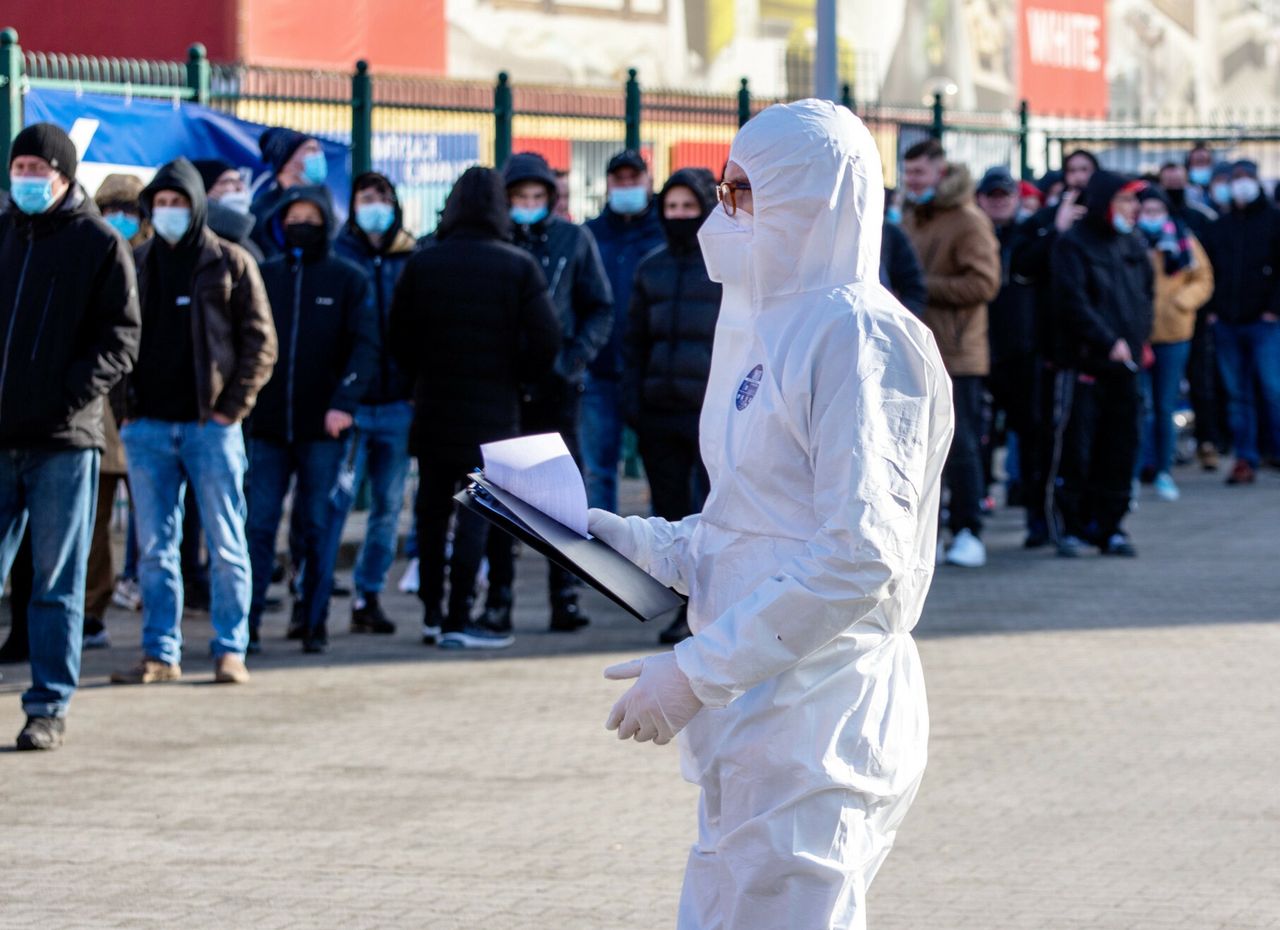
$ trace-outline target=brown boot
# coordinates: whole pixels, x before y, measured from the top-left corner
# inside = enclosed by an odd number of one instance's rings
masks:
[[[113,671],[111,675],[111,682],[119,684],[146,684],[176,681],[181,678],[181,667],[176,664],[169,664],[159,660],[144,656],[137,665],[129,669]]]
[[[1218,450],[1214,444],[1206,441],[1201,443],[1197,450],[1197,457],[1203,470],[1211,472],[1218,469],[1220,462],[1220,458]]]
[[[244,684],[250,682],[250,676],[243,660],[239,655],[229,653],[219,656],[215,661],[215,682],[227,684]]]

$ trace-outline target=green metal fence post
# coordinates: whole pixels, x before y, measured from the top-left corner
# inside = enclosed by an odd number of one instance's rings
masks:
[[[372,119],[373,101],[372,80],[370,75],[368,62],[359,59],[356,64],[356,70],[352,79],[352,123],[351,140],[352,168],[353,174],[358,175],[372,170]]]
[[[743,126],[751,117],[751,95],[748,78],[741,78],[740,88],[738,94],[738,123],[739,127]]]
[[[932,137],[938,140],[942,139],[945,127],[945,114],[942,92],[934,93],[932,108],[932,118],[931,133]]]
[[[500,72],[494,94],[495,144],[494,157],[495,168],[501,169],[512,155],[513,139],[512,127],[513,117],[513,101],[512,92],[509,82],[509,75],[505,72]]]
[[[845,107],[851,111],[856,113],[856,103],[853,96],[852,87],[849,83],[843,83],[841,90],[841,105]]]
[[[23,59],[17,31],[6,27],[0,35],[0,162],[4,167],[0,172],[0,188],[7,191],[9,187],[9,172],[7,168],[11,143],[23,126],[22,77],[23,69]]]
[[[200,43],[195,43],[189,47],[186,70],[187,84],[193,94],[193,98],[196,103],[203,105],[208,105],[210,96],[211,70],[205,46]]]
[[[626,94],[625,103],[625,123],[626,127],[625,148],[639,152],[641,145],[641,89],[637,79],[638,71],[633,68],[628,70],[628,78],[625,89]]]
[[[1020,102],[1019,111],[1019,138],[1020,178],[1024,180],[1031,180],[1031,174],[1029,160],[1029,125],[1030,121],[1029,102],[1024,99]]]

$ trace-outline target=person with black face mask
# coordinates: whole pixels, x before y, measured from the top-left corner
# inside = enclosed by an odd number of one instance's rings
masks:
[[[127,381],[122,439],[126,448],[140,544],[139,576],[143,592],[142,658],[135,667],[112,674],[114,683],[147,684],[180,678],[184,586],[177,570],[185,486],[189,484],[206,533],[211,563],[211,619],[215,635],[211,645],[219,683],[244,683],[249,678],[243,659],[248,643],[250,568],[243,518],[245,453],[241,424],[271,372],[276,357],[276,335],[267,298],[255,261],[242,249],[218,237],[207,227],[204,185],[194,165],[181,158],[161,168],[141,196],[142,207],[156,229],[156,236],[136,250],[143,333],[138,363]]]
[[[699,419],[710,371],[713,339],[722,295],[721,285],[709,280],[696,233],[716,203],[713,175],[704,169],[684,169],[670,176],[658,199],[667,244],[650,253],[637,267],[623,348],[622,409],[627,422],[636,432],[650,487],[653,514],[673,522],[700,511],[710,486],[699,448]],[[660,636],[661,643],[675,643],[690,635],[684,611]]]
[[[291,477],[296,479],[292,506],[300,536],[301,566],[300,600],[294,615],[305,651],[316,653],[327,650],[327,614],[333,576],[322,569],[324,534],[328,527],[330,494],[336,482],[345,446],[341,438],[353,425],[355,411],[368,392],[378,367],[379,339],[370,279],[358,266],[331,253],[330,242],[333,219],[326,190],[304,186],[286,192],[274,220],[282,230],[288,251],[264,263],[262,272],[280,341],[280,357],[273,375],[263,389],[251,425],[248,492],[248,533],[253,576],[250,635],[256,645],[274,564],[276,535]]]

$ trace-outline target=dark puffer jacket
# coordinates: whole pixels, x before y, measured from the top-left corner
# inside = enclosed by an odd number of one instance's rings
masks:
[[[722,296],[721,284],[710,281],[696,236],[696,225],[665,221],[668,242],[640,262],[633,287],[625,352],[622,401],[625,417],[633,426],[649,414],[699,414],[710,370],[713,339]],[[701,223],[715,203],[712,181],[702,172],[685,170],[674,173],[663,188],[659,203],[674,186],[692,190],[702,206]]]
[[[1214,296],[1206,310],[1226,323],[1245,324],[1257,322],[1262,313],[1280,313],[1280,211],[1261,194],[1253,203],[1232,209],[1211,225],[1203,243],[1213,268],[1216,283]]]
[[[0,355],[0,448],[86,449],[103,447],[102,398],[131,369],[137,357],[141,325],[134,266],[128,244],[101,217],[95,205],[78,184],[73,184],[60,205],[48,213],[30,216],[10,204],[0,216],[0,331],[4,340]]]
[[[1051,258],[1052,285],[1056,298],[1057,361],[1064,367],[1096,374],[1121,369],[1121,364],[1109,361],[1108,356],[1117,340],[1124,338],[1136,360],[1152,329],[1153,312],[1154,274],[1145,242],[1133,233],[1119,234],[1112,225],[1111,202],[1127,182],[1122,176],[1101,170],[1093,175],[1086,189],[1087,215],[1056,242]]]
[[[371,280],[381,347],[378,369],[364,403],[370,405],[388,404],[409,399],[412,393],[412,380],[397,366],[388,347],[388,332],[391,304],[396,285],[416,246],[415,240],[403,227],[403,212],[393,185],[384,176],[371,172],[357,177],[353,183],[353,191],[359,190],[366,179],[378,177],[385,181],[390,189],[396,218],[376,247],[356,222],[355,194],[353,193],[348,219],[334,243],[335,252],[363,269]]]
[[[523,181],[537,181],[549,191],[549,216],[540,222],[527,226],[516,226],[512,232],[515,244],[529,252],[541,267],[552,302],[557,310],[563,333],[563,346],[555,362],[554,378],[578,388],[583,382],[586,369],[607,343],[611,332],[613,295],[594,239],[588,230],[555,217],[556,184],[554,175],[544,159],[532,152],[513,155],[504,170],[506,190]]]
[[[474,456],[479,444],[519,435],[521,383],[546,377],[561,347],[561,331],[538,264],[526,252],[503,240],[511,229],[501,177],[492,169],[472,168],[461,177],[451,193],[433,243],[413,254],[400,278],[392,301],[389,328],[390,348],[400,367],[415,378],[415,413],[410,442],[412,452],[420,458]]]
[[[333,253],[327,240],[307,254],[293,250],[263,263],[262,275],[270,301],[279,343],[279,357],[272,376],[261,392],[251,423],[253,437],[281,442],[311,441],[329,438],[324,429],[325,415],[330,408],[353,414],[367,392],[377,369],[378,341],[370,281],[360,268]],[[310,186],[288,190],[272,220],[282,218],[291,204],[302,199],[317,205],[325,217],[327,233],[334,225],[327,192]]]

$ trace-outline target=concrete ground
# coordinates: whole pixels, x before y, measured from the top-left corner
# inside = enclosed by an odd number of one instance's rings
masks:
[[[245,688],[211,687],[206,616],[189,615],[183,682],[126,689],[105,684],[108,672],[137,658],[138,616],[116,611],[107,619],[115,648],[87,655],[63,750],[48,754],[0,753],[0,928],[325,928],[534,928],[590,930],[672,927],[697,793],[679,779],[675,748],[619,743],[602,724],[621,687],[599,675],[610,662],[655,650],[655,634],[588,595],[594,625],[577,637],[547,634],[542,564],[521,559],[517,647],[498,655],[447,655],[417,642],[417,602],[397,592],[386,600],[401,630],[392,638],[347,635],[347,603],[335,601],[332,652],[308,658],[282,639],[285,614],[270,616],[266,654],[251,663],[255,681]],[[1186,472],[1182,502],[1162,505],[1146,496],[1131,523],[1140,559],[1064,561],[1021,549],[1016,513],[1002,510],[987,531],[992,560],[986,570],[941,569],[919,630],[933,721],[930,767],[918,799],[870,896],[870,925],[881,930],[1280,929],[1280,572],[1280,476],[1270,473],[1254,488],[1227,489],[1217,477]],[[0,735],[17,734],[26,669],[8,665],[0,691]]]

